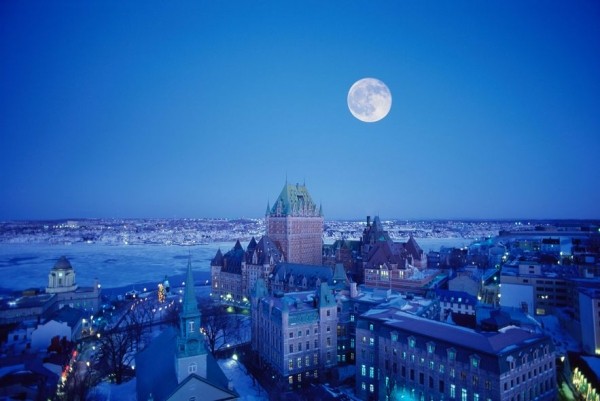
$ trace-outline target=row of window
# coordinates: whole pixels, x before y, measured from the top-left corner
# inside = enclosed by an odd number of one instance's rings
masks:
[[[298,357],[297,359],[296,357],[296,368],[302,368],[303,366],[303,359],[302,357]],[[310,367],[310,356],[306,355],[304,359],[304,367]],[[288,362],[288,369],[293,371],[294,367],[294,359],[289,359]],[[316,352],[313,356],[313,365],[318,365],[318,355]]]

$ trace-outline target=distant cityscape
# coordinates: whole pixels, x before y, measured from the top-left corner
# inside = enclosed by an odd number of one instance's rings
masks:
[[[265,218],[247,219],[68,219],[41,221],[8,221],[0,222],[0,243],[40,243],[53,244],[92,243],[112,245],[130,245],[149,244],[172,245],[195,245],[213,242],[247,242],[253,237],[260,237],[266,233]],[[600,224],[598,221],[556,220],[414,220],[382,219],[382,224],[393,240],[406,239],[410,234],[416,238],[461,238],[472,240],[492,237],[503,231],[536,231],[555,228],[559,230],[579,229],[587,224],[591,227]],[[365,215],[353,220],[325,220],[323,228],[323,241],[328,244],[341,239],[359,239],[366,225]]]

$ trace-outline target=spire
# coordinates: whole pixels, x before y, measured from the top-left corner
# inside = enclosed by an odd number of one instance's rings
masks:
[[[270,213],[270,203],[268,200],[267,205],[265,217],[266,215],[267,217]]]
[[[322,203],[320,203],[319,208],[319,216],[322,217],[323,217],[323,214]]]
[[[197,300],[195,295],[194,284],[194,280],[192,271],[191,258],[191,253],[189,256],[187,270],[183,300],[183,310],[182,315],[186,316],[195,315],[199,315],[199,312],[197,304]]]

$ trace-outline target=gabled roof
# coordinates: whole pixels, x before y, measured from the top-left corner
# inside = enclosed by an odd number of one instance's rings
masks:
[[[387,264],[393,264],[398,266],[398,268],[404,268],[404,263],[406,259],[405,255],[405,251],[402,244],[392,242],[391,240],[375,242],[364,260],[366,268],[378,268],[382,265]]]
[[[136,355],[136,381],[137,399],[141,401],[147,401],[151,393],[154,401],[167,401],[186,382],[187,378],[178,384],[175,364],[176,358],[176,347],[178,331],[172,326],[166,329],[154,339],[148,347]],[[226,390],[229,381],[212,355],[207,353],[207,378],[201,378],[204,383],[209,383],[216,389]],[[228,394],[224,400],[235,399],[236,393],[227,389]],[[197,401],[208,399],[196,396]]]
[[[215,401],[219,401],[234,400],[239,398],[237,392],[216,385],[210,381],[195,374],[191,374],[177,386],[167,400],[191,399],[193,397],[198,400]]]

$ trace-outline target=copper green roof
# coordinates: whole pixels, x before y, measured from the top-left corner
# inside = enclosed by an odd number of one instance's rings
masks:
[[[298,184],[294,185],[288,184],[286,182],[279,196],[270,211],[270,216],[296,216],[317,217],[321,217],[322,210],[314,203],[305,185]]]

